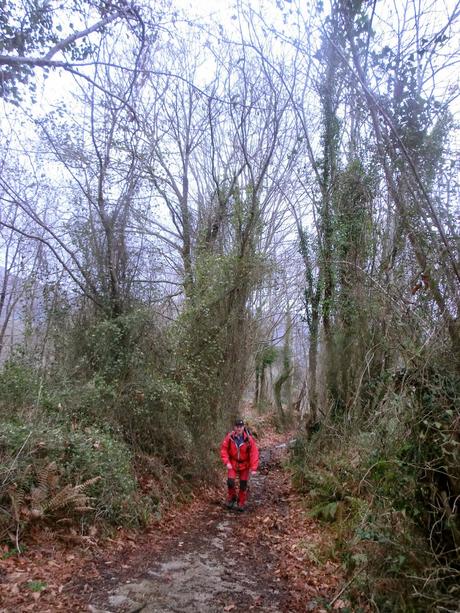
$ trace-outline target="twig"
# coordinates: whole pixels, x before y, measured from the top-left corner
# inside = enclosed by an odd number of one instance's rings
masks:
[[[362,484],[363,484],[366,479],[367,475],[378,465],[380,461],[378,461],[371,465],[362,478],[358,486],[358,494],[360,493]]]
[[[328,606],[331,607],[346,590],[359,575],[363,572],[364,568],[363,566],[351,579],[350,579],[335,597],[330,601]]]
[[[17,552],[20,554],[22,553],[19,543],[19,527],[20,529],[19,521],[16,526],[16,537],[15,541],[16,547]]]
[[[12,471],[17,459],[24,448],[30,437],[32,433],[32,431],[30,431],[26,439],[21,447],[13,460],[13,461],[7,472],[6,476],[2,483],[2,486],[4,486],[9,476],[9,475]]]

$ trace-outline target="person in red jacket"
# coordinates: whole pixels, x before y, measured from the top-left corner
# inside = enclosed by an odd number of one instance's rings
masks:
[[[227,482],[228,492],[226,504],[227,508],[231,509],[236,505],[237,511],[244,511],[247,498],[247,488],[249,473],[256,474],[259,460],[259,452],[254,438],[247,429],[242,419],[236,419],[233,431],[228,433],[222,442],[220,451],[222,460],[228,470],[228,477]],[[238,474],[239,480],[239,491],[237,495],[236,487],[236,478]]]

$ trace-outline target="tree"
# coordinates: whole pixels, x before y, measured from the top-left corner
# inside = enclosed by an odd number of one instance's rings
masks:
[[[398,212],[400,222],[409,241],[421,273],[426,275],[430,292],[441,316],[446,322],[455,356],[459,361],[460,341],[458,324],[460,273],[454,250],[436,206],[430,193],[430,176],[432,172],[434,159],[439,159],[434,142],[427,128],[427,120],[436,118],[442,105],[434,99],[427,100],[423,98],[424,76],[433,75],[433,61],[437,47],[447,40],[449,30],[455,17],[455,10],[447,16],[445,25],[426,38],[418,34],[414,44],[406,48],[399,46],[398,54],[394,55],[388,47],[383,50],[383,57],[390,56],[390,66],[395,67],[393,97],[393,104],[384,105],[380,97],[373,90],[366,73],[367,60],[361,51],[366,48],[368,36],[367,23],[361,5],[352,8],[341,5],[340,13],[351,56],[349,63],[345,50],[335,45],[338,53],[359,84],[369,110],[381,164],[384,169],[389,192]],[[431,254],[437,254],[436,258],[441,264],[436,271],[431,260]],[[399,33],[401,42],[407,33],[403,30]],[[419,12],[417,18],[418,24],[422,16]]]
[[[19,84],[29,84],[33,92],[35,85],[31,80],[34,68],[38,67],[46,70],[60,68],[83,79],[91,81],[91,77],[84,71],[85,61],[95,54],[98,45],[89,41],[90,35],[104,33],[111,24],[122,22],[142,40],[144,33],[142,20],[137,6],[123,1],[107,2],[96,2],[84,1],[67,8],[58,2],[22,1],[18,4],[9,0],[3,3],[0,21],[0,96],[17,102],[22,96]],[[54,56],[64,54],[65,60],[57,60]]]

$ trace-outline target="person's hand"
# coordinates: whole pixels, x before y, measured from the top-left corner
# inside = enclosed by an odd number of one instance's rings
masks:
[[[231,463],[227,463],[226,465],[227,469],[232,469],[232,465]]]
[[[257,471],[251,471],[251,475],[254,476],[257,474]]]

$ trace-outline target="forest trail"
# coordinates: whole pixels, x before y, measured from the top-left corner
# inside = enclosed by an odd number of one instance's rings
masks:
[[[278,478],[276,488],[266,487],[283,448],[261,450],[261,470],[250,482],[250,501],[246,512],[229,511],[223,507],[220,500],[210,501],[204,509],[191,518],[190,525],[177,536],[151,565],[143,577],[129,580],[110,591],[102,606],[90,606],[93,613],[143,611],[151,613],[187,612],[192,611],[213,613],[236,610],[262,610],[270,613],[285,610],[288,598],[286,581],[280,575],[277,558],[268,541],[260,537],[254,525],[262,517],[271,517],[267,513],[275,504],[278,508],[278,516],[285,517],[287,510],[289,492],[283,490]]]
[[[339,596],[345,581],[339,563],[331,560],[332,537],[328,529],[311,518],[301,498],[292,488],[289,474],[282,464],[287,452],[286,437],[271,433],[260,442],[261,458],[259,470],[250,483],[250,495],[247,512],[241,513],[224,509],[225,478],[219,488],[205,488],[187,504],[174,508],[145,533],[121,531],[116,539],[95,543],[88,547],[59,548],[55,545],[47,551],[41,544],[27,556],[2,562],[4,591],[6,608],[0,607],[0,611],[82,611],[94,613],[187,613],[213,613],[231,611],[258,611],[290,613],[312,611],[340,610],[348,604]],[[31,593],[25,588],[32,580],[48,586],[40,592]]]
[[[334,600],[339,576],[336,565],[328,562],[320,569],[308,558],[319,535],[318,530],[311,532],[312,521],[293,504],[299,501],[291,488],[289,477],[281,465],[287,451],[287,444],[278,442],[261,448],[259,472],[250,482],[250,496],[247,512],[241,513],[224,509],[221,497],[208,499],[202,507],[192,511],[188,521],[154,557],[143,556],[141,567],[134,577],[132,572],[104,594],[100,592],[92,597],[88,609],[93,613],[133,613],[139,611],[147,613],[215,613],[229,611],[265,611],[269,613],[303,611],[325,611],[324,606]],[[336,611],[345,604],[337,598],[333,604]],[[299,534],[299,528],[305,529],[305,534]]]

